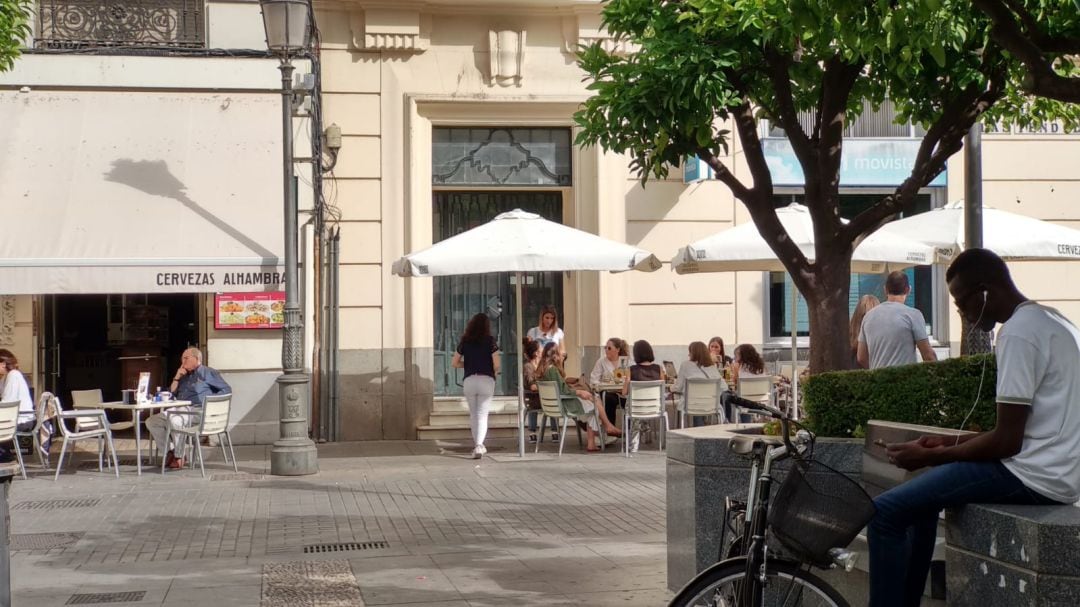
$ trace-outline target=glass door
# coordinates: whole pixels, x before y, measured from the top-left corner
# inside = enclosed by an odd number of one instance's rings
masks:
[[[496,383],[496,395],[516,394],[520,367],[521,336],[516,335],[515,314],[516,309],[514,275],[508,272],[477,275],[434,277],[434,325],[435,329],[434,362],[435,395],[440,396],[462,395],[463,370],[453,368],[450,363],[468,319],[477,313],[484,312],[491,318],[493,331],[502,353],[502,371]],[[488,222],[500,213],[520,208],[556,222],[562,222],[562,192],[513,192],[499,191],[435,192],[433,196],[433,225],[434,243]],[[522,289],[523,307],[523,331],[536,324],[541,306],[555,304],[561,315],[563,306],[563,287],[562,274],[555,271],[524,274]]]

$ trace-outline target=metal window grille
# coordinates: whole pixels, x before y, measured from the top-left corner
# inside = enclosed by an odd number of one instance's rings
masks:
[[[843,134],[845,138],[851,137],[858,138],[897,138],[920,137],[926,134],[924,128],[909,123],[896,123],[897,112],[894,104],[890,100],[884,103],[875,111],[870,101],[863,101],[863,111],[856,120],[846,125]],[[807,135],[813,132],[815,112],[799,112],[798,121]],[[779,125],[770,124],[767,133],[767,137],[785,137],[784,131]]]
[[[205,46],[205,12],[203,0],[39,0],[38,7],[39,33],[35,44],[39,48],[146,47],[185,48],[201,48]]]

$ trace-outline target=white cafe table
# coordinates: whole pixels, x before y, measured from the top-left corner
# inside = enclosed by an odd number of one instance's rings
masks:
[[[76,405],[77,408],[104,409],[130,411],[136,421],[135,425],[136,459],[137,474],[141,476],[142,453],[141,448],[141,432],[142,424],[137,415],[142,411],[151,411],[159,409],[166,409],[190,406],[192,401],[184,400],[175,400],[154,402],[150,400],[135,404],[128,404],[118,401],[114,401]]]

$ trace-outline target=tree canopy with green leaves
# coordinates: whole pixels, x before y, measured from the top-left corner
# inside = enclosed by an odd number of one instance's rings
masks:
[[[583,49],[578,59],[593,93],[575,117],[582,130],[578,142],[630,155],[632,169],[644,180],[665,176],[669,167],[696,155],[711,166],[717,176],[747,208],[758,229],[787,270],[808,304],[811,335],[810,368],[816,372],[850,366],[847,324],[851,253],[860,241],[901,212],[913,209],[917,193],[945,169],[947,159],[960,149],[965,134],[976,121],[985,120],[1030,127],[1055,119],[1071,130],[1080,126],[1080,106],[1028,94],[1026,63],[995,39],[991,19],[967,0],[607,0],[603,9],[605,27],[629,52],[606,50],[598,44]],[[898,121],[919,124],[926,130],[909,176],[892,191],[845,223],[840,218],[840,175],[845,127],[868,106],[877,108],[888,100],[895,105]],[[815,260],[811,263],[787,236],[775,213],[773,180],[763,151],[761,118],[782,129],[803,171],[805,199],[815,227]],[[1080,20],[1073,0],[1001,0],[1025,5],[1040,20],[1043,30],[1057,37],[1080,35]],[[751,181],[740,178],[725,163],[733,130],[738,137]],[[1054,64],[1055,74],[1067,79],[1075,72],[1074,63],[1059,61]]]
[[[27,0],[0,0],[0,72],[7,71],[13,66],[14,62],[30,33],[31,2]]]

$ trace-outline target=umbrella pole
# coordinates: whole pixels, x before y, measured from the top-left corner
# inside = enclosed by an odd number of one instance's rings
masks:
[[[518,445],[519,457],[524,457],[525,444],[524,435],[525,409],[523,377],[523,373],[519,372],[518,376]],[[522,283],[523,277],[521,272],[515,272],[516,312],[516,322],[517,334],[516,338],[519,346],[523,343],[522,338],[523,334],[522,305]],[[524,359],[523,356],[519,356],[519,364],[523,364]]]
[[[793,419],[798,419],[798,391],[797,346],[797,305],[798,291],[793,279],[792,281],[791,342],[792,378],[791,410],[790,415]]]

